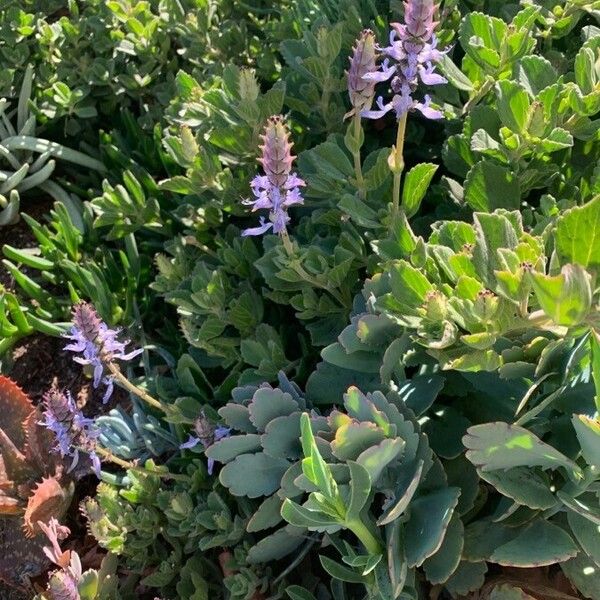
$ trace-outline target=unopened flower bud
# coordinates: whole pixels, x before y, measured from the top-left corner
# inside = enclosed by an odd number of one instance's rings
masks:
[[[255,73],[252,69],[245,68],[240,70],[239,85],[239,94],[242,101],[254,102],[258,98],[260,91],[256,78]]]
[[[282,116],[279,115],[270,117],[265,128],[265,132],[261,137],[263,143],[260,147],[262,152],[262,156],[259,160],[271,184],[281,188],[285,185],[290,174],[293,161],[295,157],[291,153],[292,144],[289,140],[289,133]]]
[[[347,75],[348,90],[351,103],[354,109],[352,113],[370,109],[375,93],[375,81],[368,81],[362,78],[367,74],[375,72],[377,68],[376,61],[376,47],[375,36],[371,30],[365,29],[357,40],[353,49],[353,53],[350,59],[350,65]]]

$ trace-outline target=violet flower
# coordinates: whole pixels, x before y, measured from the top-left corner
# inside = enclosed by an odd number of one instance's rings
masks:
[[[74,342],[67,345],[64,349],[83,354],[74,358],[77,363],[93,367],[93,385],[95,389],[102,383],[107,387],[102,401],[106,403],[112,394],[114,386],[114,379],[107,371],[107,365],[115,360],[127,361],[140,354],[144,350],[138,349],[126,353],[125,348],[129,341],[122,342],[116,339],[121,330],[111,329],[100,318],[92,305],[85,302],[80,302],[73,308],[73,326],[66,337]]]
[[[290,170],[295,157],[291,153],[292,144],[289,140],[289,133],[282,116],[271,116],[268,121],[264,133],[261,137],[264,143],[260,147],[262,151],[262,156],[259,160],[263,167],[265,175],[258,175],[251,181],[251,188],[255,198],[241,201],[246,205],[252,206],[252,211],[263,209],[269,210],[269,221],[261,217],[259,226],[242,231],[242,236],[252,236],[264,234],[271,229],[276,234],[282,234],[286,232],[288,223],[290,219],[287,211],[290,206],[303,204],[303,199],[299,189],[306,183]]]
[[[433,21],[435,7],[434,0],[407,0],[405,4],[405,24],[393,23],[389,39],[390,45],[380,49],[386,58],[378,71],[365,74],[362,78],[367,81],[382,82],[391,79],[390,85],[394,94],[393,98],[386,104],[380,96],[377,101],[378,110],[363,110],[360,115],[367,118],[378,119],[393,109],[398,119],[411,110],[416,109],[429,119],[439,119],[443,117],[442,112],[431,107],[430,95],[425,95],[423,102],[418,101],[412,97],[420,82],[426,85],[438,85],[448,82],[445,78],[435,72],[435,63],[440,60],[444,52],[437,49],[437,41],[433,32],[437,23]]]
[[[55,434],[56,440],[55,450],[63,457],[71,457],[72,461],[68,471],[73,470],[79,462],[81,451],[85,452],[91,461],[92,470],[99,478],[101,465],[100,460],[95,450],[96,440],[100,433],[93,419],[86,418],[78,408],[70,393],[63,393],[56,389],[52,389],[43,396],[43,414],[44,420],[40,423]]]
[[[231,429],[224,426],[214,426],[205,416],[203,412],[200,417],[194,422],[194,433],[197,435],[190,435],[188,440],[180,445],[180,449],[192,449],[200,443],[206,449],[218,441],[230,435]],[[214,467],[214,459],[208,457],[208,474],[212,475]]]
[[[350,100],[353,108],[346,116],[350,116],[370,109],[375,95],[375,81],[365,79],[365,75],[375,72],[377,68],[376,61],[376,49],[375,36],[371,30],[365,29],[356,41],[350,61],[350,65],[347,75],[347,83]]]

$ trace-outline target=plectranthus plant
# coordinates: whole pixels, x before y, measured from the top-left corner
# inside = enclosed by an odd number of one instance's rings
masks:
[[[269,218],[268,222],[261,216],[259,227],[246,229],[242,232],[242,236],[263,234],[270,230],[275,234],[279,234],[283,240],[287,239],[287,225],[290,220],[288,210],[291,206],[300,205],[304,202],[299,188],[305,186],[305,182],[295,174],[290,171],[295,157],[291,154],[292,144],[289,139],[290,134],[282,117],[278,115],[269,118],[262,137],[263,143],[260,147],[263,155],[258,159],[263,168],[265,175],[257,175],[250,183],[255,200],[245,200],[244,204],[251,205],[253,211],[264,209],[269,211]]]
[[[389,102],[385,104],[382,96],[377,97],[377,110],[365,109],[361,110],[361,116],[372,119],[379,119],[392,110],[396,114],[397,128],[396,142],[389,156],[388,164],[393,174],[393,181],[391,227],[396,228],[400,209],[401,179],[405,164],[403,153],[407,119],[410,111],[417,110],[428,119],[440,119],[444,116],[441,111],[431,106],[431,98],[426,93],[422,102],[413,97],[421,84],[434,85],[446,84],[446,79],[435,71],[435,65],[443,55],[437,48],[437,43],[434,32],[435,28],[434,15],[436,8],[434,0],[408,0],[405,4],[404,23],[393,23],[389,38],[389,46],[381,47],[380,51],[385,58],[378,71],[364,74],[362,78],[367,81],[380,82],[390,81],[390,85],[393,95]]]
[[[107,402],[112,394],[115,379],[127,386],[128,382],[121,372],[115,360],[128,361],[141,353],[144,349],[137,349],[125,353],[125,347],[129,342],[122,342],[117,339],[119,331],[109,328],[106,323],[102,321],[93,307],[89,303],[81,302],[73,308],[73,325],[69,332],[64,336],[73,341],[64,348],[77,354],[74,358],[75,362],[93,368],[93,384],[96,389],[102,383],[106,388],[103,401]]]

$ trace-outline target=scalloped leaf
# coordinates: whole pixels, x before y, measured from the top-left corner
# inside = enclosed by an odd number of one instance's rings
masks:
[[[278,495],[274,495],[265,499],[256,510],[250,519],[246,528],[247,532],[257,532],[274,527],[282,521],[281,510],[283,501]]]
[[[576,464],[551,446],[545,443],[525,428],[503,422],[496,422],[470,427],[463,439],[463,443],[467,449],[466,457],[481,471],[492,471],[500,469],[509,469],[522,466],[539,467],[546,469],[566,468],[569,473],[577,476],[581,475],[581,471]]]
[[[557,499],[550,489],[550,484],[542,474],[526,467],[518,467],[505,471],[488,471],[478,470],[480,477],[492,485],[502,494],[514,500],[519,504],[527,506],[533,509],[547,509],[556,505]]]
[[[455,512],[452,516],[445,535],[442,544],[437,552],[424,561],[423,568],[426,576],[430,583],[435,584],[440,584],[446,582],[451,575],[458,567],[460,563],[464,542],[464,527],[460,518]]]
[[[376,483],[386,466],[398,457],[405,447],[405,441],[399,438],[386,439],[376,446],[372,446],[361,453],[355,461],[365,468],[369,473],[372,483]]]
[[[468,593],[479,589],[483,586],[485,579],[485,575],[487,571],[487,566],[485,562],[472,562],[462,561],[444,586],[454,597],[466,595]]]
[[[275,418],[281,416],[287,416],[299,410],[299,405],[290,394],[285,393],[278,389],[264,388],[259,388],[255,393],[248,407],[250,420],[255,427],[260,431],[264,431],[269,422]]]
[[[570,536],[561,528],[547,521],[540,519],[526,527],[512,540],[496,549],[490,557],[490,561],[506,566],[525,567],[537,567],[562,562],[575,556],[578,552],[578,548]]]
[[[244,454],[237,457],[221,470],[219,478],[222,485],[230,490],[233,495],[254,498],[270,495],[279,489],[282,477],[289,466],[288,461],[269,456],[263,453],[256,454]]]
[[[240,455],[261,450],[261,436],[257,434],[247,434],[235,436],[226,437],[207,448],[205,452],[206,456],[222,463],[227,463]]]
[[[460,488],[444,488],[412,500],[410,516],[405,528],[406,554],[408,567],[421,566],[425,560],[439,550],[441,546],[454,510],[457,504],[460,492]]]

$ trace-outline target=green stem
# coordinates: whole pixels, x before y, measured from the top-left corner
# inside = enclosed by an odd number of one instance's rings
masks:
[[[149,470],[134,463],[120,458],[104,448],[100,447],[97,447],[93,450],[104,459],[117,465],[125,469],[142,473],[147,475],[151,474],[163,479],[171,479],[176,480],[189,481],[189,477],[185,475],[169,473],[165,473],[158,471]]]
[[[363,199],[366,197],[366,193],[362,168],[360,150],[356,149],[351,153],[353,154],[355,174],[360,198]],[[354,137],[355,141],[360,140],[361,126],[361,121],[360,112],[356,112],[353,117]]]
[[[398,123],[396,142],[390,157],[390,167],[393,173],[393,185],[392,208],[390,228],[392,232],[395,230],[400,210],[400,199],[401,179],[405,164],[404,163],[403,153],[405,138],[407,119],[408,113],[404,113]]]
[[[462,111],[462,115],[466,115],[491,89],[495,83],[495,79],[489,76],[485,80],[481,86],[475,93],[467,102],[464,106]]]
[[[372,555],[383,554],[383,549],[378,539],[364,523],[361,520],[357,519],[345,523],[345,527],[352,531],[360,541],[368,552]]]
[[[117,365],[111,362],[107,365],[111,374],[120,385],[150,405],[166,413],[166,411],[162,404],[144,390],[130,382],[122,373]]]

